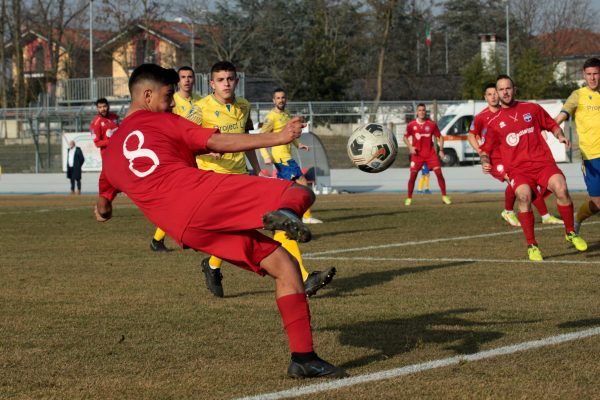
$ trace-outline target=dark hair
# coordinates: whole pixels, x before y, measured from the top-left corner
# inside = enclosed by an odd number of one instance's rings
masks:
[[[272,93],[274,98],[274,95],[279,92],[281,92],[285,93],[285,91],[283,88],[279,87],[278,87],[274,89]]]
[[[181,66],[177,71],[178,76],[180,72],[183,71],[190,71],[192,72],[192,76],[195,76],[195,73],[192,67],[188,66]]]
[[[496,83],[491,82],[487,83],[484,87],[484,94],[487,90],[488,89],[492,88],[496,89]]]
[[[595,58],[590,58],[585,61],[583,65],[583,70],[590,67],[595,67],[600,68],[600,59],[593,57]]]
[[[155,64],[142,64],[136,68],[132,73],[129,80],[129,88],[130,94],[133,94],[133,87],[139,82],[147,80],[164,85],[175,85],[180,81],[177,72],[173,69],[167,69]]]
[[[98,98],[95,103],[96,107],[97,106],[100,104],[106,104],[108,107],[109,103],[108,100],[105,98]]]
[[[211,71],[211,77],[215,72],[226,71],[231,71],[237,74],[237,71],[235,65],[228,61],[219,61],[212,66]]]
[[[499,80],[506,79],[510,80],[513,87],[515,86],[514,83],[514,82],[510,76],[506,74],[501,74],[497,76],[496,81],[496,85]]]
[[[423,103],[418,103],[420,104],[417,104],[416,108],[423,107],[427,108],[425,107],[427,106]]]

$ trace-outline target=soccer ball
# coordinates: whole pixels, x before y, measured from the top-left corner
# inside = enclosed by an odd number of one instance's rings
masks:
[[[397,154],[398,148],[397,142],[395,137],[390,131],[379,124],[372,123],[358,127],[352,134],[348,140],[347,149],[348,155],[353,164],[363,171],[370,173],[376,173],[381,172],[388,168],[394,161]]]

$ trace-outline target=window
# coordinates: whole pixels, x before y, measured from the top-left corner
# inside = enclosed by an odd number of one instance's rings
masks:
[[[34,56],[35,68],[35,72],[43,73],[45,70],[45,54],[44,49],[42,45],[38,45],[35,49]]]
[[[450,135],[466,135],[469,131],[473,118],[473,116],[463,116],[455,122],[449,132]]]
[[[136,64],[139,65],[145,63],[156,63],[155,42],[151,40],[141,39],[136,42]]]

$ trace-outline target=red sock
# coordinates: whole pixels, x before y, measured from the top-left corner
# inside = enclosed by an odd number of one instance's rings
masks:
[[[509,185],[508,184],[505,190],[505,210],[508,211],[513,211],[514,204],[516,197],[513,188]]]
[[[441,193],[444,197],[446,194],[446,187],[445,180],[442,173],[441,168],[438,168],[434,170],[434,171],[436,175],[441,192]]]
[[[541,216],[548,214],[548,210],[543,196],[539,195],[537,195],[535,199],[531,202],[536,208]]]
[[[412,198],[412,196],[414,189],[415,183],[418,173],[418,171],[412,171],[411,169],[408,184],[408,198]]]
[[[297,216],[302,216],[307,209],[311,206],[314,200],[314,196],[312,196],[310,192],[310,188],[299,186],[290,186],[281,196],[279,208],[284,208],[292,210]]]
[[[520,222],[528,245],[538,245],[535,239],[534,228],[534,215],[532,211],[518,213],[518,218]]]
[[[306,298],[304,293],[282,296],[276,300],[284,325],[287,334],[291,352],[306,353],[313,351],[312,331],[310,324],[310,312]]]
[[[563,220],[565,226],[565,230],[567,234],[575,231],[574,226],[574,208],[572,203],[566,206],[557,204],[557,208],[560,215]]]

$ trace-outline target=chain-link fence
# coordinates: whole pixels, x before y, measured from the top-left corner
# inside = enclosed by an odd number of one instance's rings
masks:
[[[62,170],[61,147],[63,133],[88,131],[90,122],[96,114],[95,106],[89,105],[76,107],[9,109],[0,110],[0,164],[3,172],[58,172]],[[288,109],[291,114],[304,116],[310,124],[310,130],[320,138],[331,168],[349,168],[351,165],[346,153],[346,143],[349,136],[359,125],[369,122],[377,122],[385,125],[396,135],[400,145],[407,123],[415,117],[416,105],[421,101],[380,102],[376,108],[374,102],[356,101],[354,102],[288,102]],[[461,102],[439,101],[424,101],[433,120],[439,119],[450,105]],[[252,118],[256,127],[264,120],[267,114],[273,107],[273,103],[253,103]],[[129,105],[124,104],[118,105],[113,104],[110,109],[123,118]],[[403,166],[407,164],[408,156],[401,151],[394,166]],[[572,128],[567,126],[566,131],[570,133]]]

